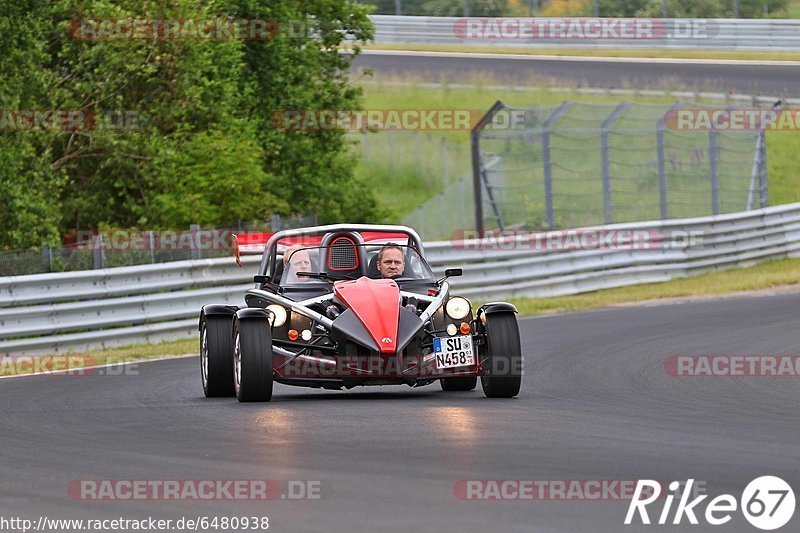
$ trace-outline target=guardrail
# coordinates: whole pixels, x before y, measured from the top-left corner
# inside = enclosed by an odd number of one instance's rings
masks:
[[[725,215],[699,218],[610,225],[588,229],[599,234],[631,235],[637,231],[645,240],[614,239],[615,247],[590,250],[552,249],[548,235],[564,236],[570,233],[516,235],[507,238],[426,243],[426,254],[437,274],[449,266],[462,266],[464,276],[450,280],[455,292],[477,300],[564,295],[643,283],[664,281],[706,271],[750,265],[764,259],[800,256],[800,203]],[[200,260],[89,271],[0,278],[0,354],[38,354],[196,336],[198,311],[203,304],[216,302],[243,305],[243,291],[250,287],[258,266],[259,256],[244,256],[244,268],[237,267],[232,258]]]
[[[376,27],[375,42],[381,44],[464,44],[488,46],[519,46],[617,48],[622,47],[649,48],[738,49],[745,50],[800,50],[800,20],[790,19],[610,19],[482,18],[432,17],[373,15],[372,19]],[[603,28],[600,24],[627,20],[636,32],[634,24],[645,25],[643,31],[633,38],[625,38],[620,25]],[[571,20],[580,21],[572,29],[567,22]],[[539,37],[544,35],[550,38],[528,38],[529,35]],[[605,35],[601,38],[590,38],[594,35]],[[468,26],[468,21],[472,21],[473,26]]]

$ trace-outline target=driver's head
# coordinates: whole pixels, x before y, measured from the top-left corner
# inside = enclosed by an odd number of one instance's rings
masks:
[[[391,243],[382,247],[378,254],[377,268],[383,278],[388,278],[401,275],[404,270],[404,254],[402,249],[397,245]]]
[[[290,268],[290,272],[295,274],[298,272],[312,272],[312,267],[309,252],[301,247],[300,245],[294,245],[286,250],[283,256],[284,266]],[[311,279],[306,277],[298,277],[298,281],[307,281]]]

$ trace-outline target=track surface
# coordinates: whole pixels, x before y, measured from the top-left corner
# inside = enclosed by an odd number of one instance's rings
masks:
[[[371,68],[378,80],[387,75],[428,79],[453,83],[467,83],[476,76],[498,83],[523,83],[541,80],[557,85],[611,88],[692,89],[731,93],[795,96],[800,92],[800,68],[795,64],[788,65],[730,64],[701,64],[677,61],[663,62],[644,60],[627,61],[569,60],[537,59],[534,55],[524,59],[473,56],[455,57],[441,57],[411,53],[404,55],[374,51],[369,51],[355,59],[354,69]]]
[[[648,531],[755,531],[738,512],[727,526],[621,526],[628,506],[623,502],[552,501],[530,502],[460,501],[453,496],[453,483],[461,479],[633,479],[683,480],[689,477],[706,481],[708,494],[739,493],[751,479],[768,474],[784,477],[800,496],[800,427],[798,378],[675,378],[664,373],[663,362],[670,354],[796,354],[800,345],[800,294],[688,304],[607,310],[521,321],[526,371],[521,396],[512,400],[488,400],[480,393],[442,393],[437,384],[416,390],[398,386],[333,393],[277,386],[273,403],[242,405],[231,399],[202,399],[197,357],[138,365],[138,376],[43,376],[1,380],[0,516],[82,518],[268,515],[274,531]],[[322,481],[321,500],[253,502],[75,501],[67,496],[67,482],[78,479],[260,479]],[[782,531],[798,531],[800,510]]]

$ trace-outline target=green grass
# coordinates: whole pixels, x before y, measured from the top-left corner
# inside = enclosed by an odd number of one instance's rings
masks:
[[[534,315],[569,312],[671,298],[694,297],[711,297],[742,292],[796,285],[800,284],[800,259],[782,259],[765,262],[755,266],[708,273],[664,282],[609,289],[589,293],[567,296],[547,298],[524,298],[512,300],[522,315]]]
[[[462,131],[433,131],[420,134],[425,141],[415,141],[411,132],[394,132],[394,143],[387,142],[387,132],[368,133],[371,157],[359,165],[357,174],[375,190],[380,202],[389,213],[388,222],[395,222],[442,190],[447,183],[471,172],[469,156],[469,133]],[[615,104],[625,100],[643,104],[668,104],[677,101],[675,97],[632,95],[588,94],[552,90],[533,83],[522,91],[514,87],[490,87],[505,81],[484,79],[466,80],[476,84],[467,88],[447,86],[431,87],[421,83],[397,84],[400,80],[391,79],[380,82],[360,81],[365,93],[365,109],[468,109],[483,113],[498,99],[512,106],[552,106],[567,100],[583,103]],[[617,191],[630,205],[627,213],[619,212],[620,220],[632,221],[651,217],[658,203],[653,169],[640,166],[650,162],[645,150],[654,151],[653,135],[625,139],[624,146],[638,150],[644,159],[633,159],[622,150],[616,150],[618,161],[613,171],[618,176]],[[768,133],[767,156],[771,205],[800,201],[800,175],[797,170],[800,159],[800,131],[772,131]],[[675,169],[667,167],[670,197],[686,199],[687,207],[670,212],[673,217],[699,216],[704,205],[690,206],[694,199],[707,198],[710,194],[708,184],[700,178],[707,170],[701,165],[693,165],[690,174],[686,166]],[[726,176],[748,164],[751,153],[750,144],[720,138],[720,146],[727,151],[729,159],[719,169],[723,196],[723,211],[743,209],[746,202],[746,185],[725,180]],[[575,226],[597,218],[596,212],[598,188],[586,185],[580,190],[559,190],[564,207],[555,210],[564,213],[568,205],[572,212],[584,212],[588,218],[559,219],[563,225]],[[526,218],[537,222],[541,217],[541,166],[531,173],[522,172],[507,185],[519,187],[515,194],[517,199],[527,207]],[[569,164],[575,171],[595,175],[600,167],[596,152],[590,157],[577,157]],[[436,165],[442,158],[437,139],[446,139],[447,143],[461,147],[460,151],[451,150],[448,179],[443,179],[441,166]],[[531,164],[531,155],[511,152],[504,153],[508,165],[523,169]],[[553,139],[553,149],[580,151],[581,143]],[[681,142],[676,135],[676,142],[685,144],[688,155],[693,149],[691,137]],[[671,91],[685,89],[676,84],[668,87]],[[581,112],[587,114],[591,108],[578,106]],[[596,145],[599,140],[596,135],[588,141]]]
[[[455,44],[373,44],[364,48],[375,50],[406,50],[413,51],[512,54],[555,56],[604,57],[655,58],[696,59],[746,60],[791,61],[800,60],[800,52],[782,52],[736,50],[656,49],[612,48],[544,47],[520,47],[481,45],[467,45]]]
[[[46,370],[75,370],[86,367],[128,362],[136,360],[142,360],[153,359],[166,356],[175,356],[191,354],[199,354],[199,341],[195,339],[181,340],[150,344],[137,344],[105,349],[86,351],[79,351],[73,350],[63,354],[48,356],[48,361],[39,368]],[[0,376],[29,374],[35,370],[33,366],[25,365],[15,366],[0,359]]]

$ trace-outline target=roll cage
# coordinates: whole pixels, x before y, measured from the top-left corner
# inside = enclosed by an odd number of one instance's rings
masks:
[[[421,258],[425,259],[424,249],[422,241],[418,234],[409,227],[393,225],[347,224],[338,224],[291,230],[280,231],[271,236],[266,245],[259,267],[256,289],[261,289],[265,284],[277,289],[280,279],[280,271],[283,265],[278,258],[278,249],[279,243],[326,247],[343,237],[351,240],[357,245],[395,242],[401,239],[406,239],[405,245],[415,250]],[[367,274],[367,261],[361,256],[360,263],[363,275]],[[363,246],[358,246],[359,251],[363,251]]]

